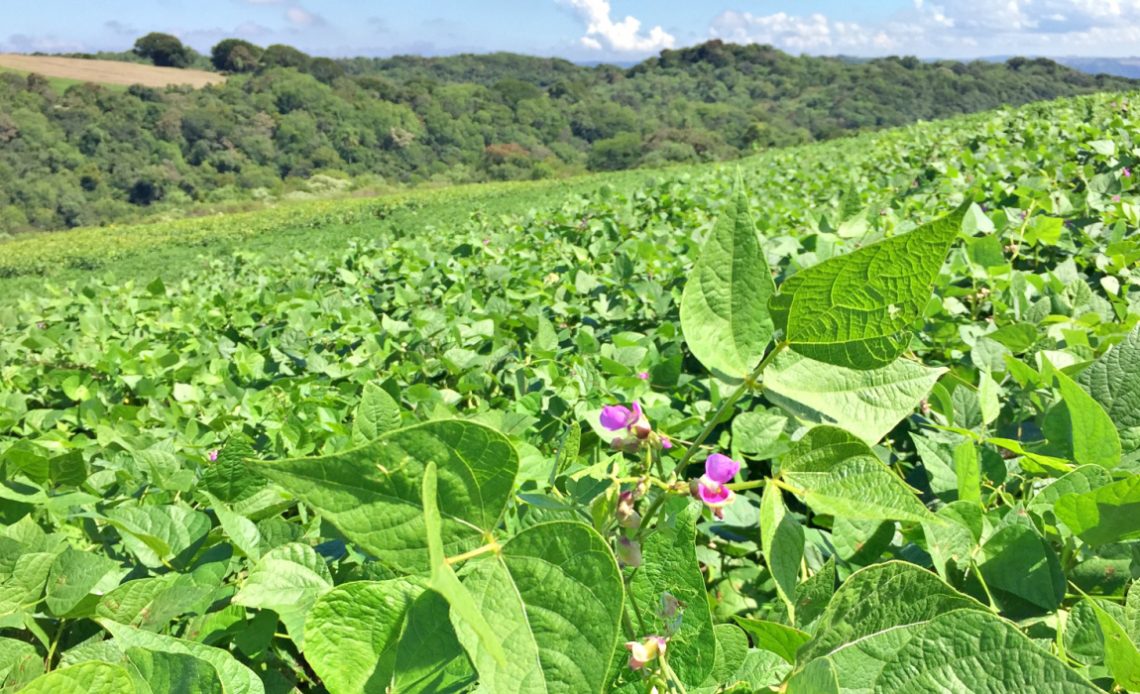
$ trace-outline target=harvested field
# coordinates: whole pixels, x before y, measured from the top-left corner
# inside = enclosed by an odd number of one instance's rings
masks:
[[[46,77],[114,85],[128,85],[137,84],[158,88],[174,85],[189,85],[197,88],[226,81],[224,76],[204,71],[159,67],[116,61],[78,59],[49,56],[35,56],[16,54],[0,54],[0,68],[40,74]]]

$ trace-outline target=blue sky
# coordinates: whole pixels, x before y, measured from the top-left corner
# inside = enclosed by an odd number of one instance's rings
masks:
[[[582,60],[638,60],[666,48],[677,48],[716,38],[739,43],[770,43],[791,53],[864,55],[912,54],[921,56],[962,58],[1011,54],[1124,56],[1140,50],[1140,0],[703,0],[127,0],[40,0],[20,4],[20,12],[7,12],[0,29],[0,52],[124,50],[141,34],[154,30],[171,32],[202,51],[223,38],[236,35],[260,44],[287,43],[316,54],[338,56],[410,53],[431,55],[502,50]]]

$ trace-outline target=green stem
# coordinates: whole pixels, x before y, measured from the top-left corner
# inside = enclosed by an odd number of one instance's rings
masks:
[[[725,484],[724,486],[733,491],[741,491],[764,487],[768,482],[768,478],[756,480],[746,482]]]
[[[756,381],[775,357],[788,346],[786,342],[780,342],[768,353],[752,373],[741,383],[739,387],[722,400],[720,407],[686,451],[676,469],[682,473],[697,451],[718,425],[723,417],[750,388],[756,386]]]
[[[978,566],[974,563],[973,568],[978,580],[987,596],[991,610],[995,613],[1001,613],[988,586]]]
[[[53,668],[53,662],[57,648],[67,625],[67,620],[61,620],[53,636],[45,658],[45,671],[50,672]]]

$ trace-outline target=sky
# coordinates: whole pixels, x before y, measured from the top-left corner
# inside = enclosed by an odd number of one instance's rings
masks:
[[[262,45],[284,42],[316,55],[341,56],[438,55],[508,51],[582,61],[637,61],[667,48],[680,48],[716,38],[735,43],[767,43],[794,54],[871,56],[914,55],[925,58],[967,58],[1012,55],[1124,57],[1140,53],[1140,0],[671,0],[34,0],[0,0],[0,52],[70,52],[129,49],[137,37],[153,30],[171,33],[202,52],[224,37],[240,37]]]

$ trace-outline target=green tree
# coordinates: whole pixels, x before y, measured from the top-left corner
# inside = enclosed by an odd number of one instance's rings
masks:
[[[220,71],[240,73],[245,72],[252,72],[257,69],[261,57],[264,51],[261,47],[244,40],[231,38],[223,40],[214,46],[211,51],[211,62],[215,68]]]
[[[194,52],[187,47],[175,36],[169,34],[153,32],[138,39],[134,44],[133,51],[137,56],[150,60],[155,66],[184,68],[190,65],[194,59]]]

